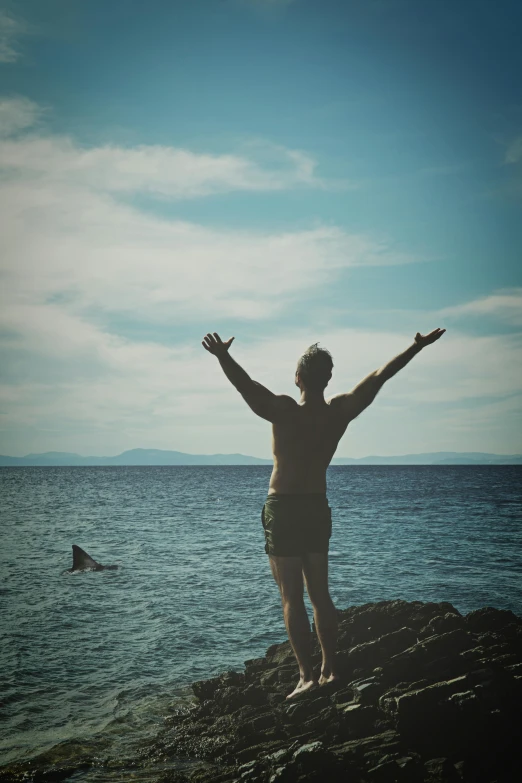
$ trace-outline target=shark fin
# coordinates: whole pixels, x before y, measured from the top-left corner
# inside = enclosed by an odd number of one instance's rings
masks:
[[[77,545],[72,545],[73,555],[73,563],[72,570],[99,569],[100,565],[87,553]]]

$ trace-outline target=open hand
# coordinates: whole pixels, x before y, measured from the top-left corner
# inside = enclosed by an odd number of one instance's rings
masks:
[[[202,343],[203,347],[209,352],[219,358],[221,356],[227,353],[233,340],[236,338],[232,337],[225,342],[222,342],[221,339],[217,333],[208,333],[205,337]]]
[[[446,330],[438,328],[426,335],[421,335],[418,331],[415,337],[415,342],[422,347],[424,347],[436,341],[443,335]]]

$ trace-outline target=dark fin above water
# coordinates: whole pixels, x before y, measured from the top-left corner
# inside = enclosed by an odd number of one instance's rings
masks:
[[[100,569],[101,567],[92,557],[77,545],[72,545],[73,555],[73,565],[71,570]]]
[[[70,574],[76,571],[91,570],[99,571],[106,570],[115,570],[120,567],[117,565],[103,565],[94,560],[91,556],[80,547],[76,545],[72,545],[73,555],[73,564],[72,568],[67,570]]]

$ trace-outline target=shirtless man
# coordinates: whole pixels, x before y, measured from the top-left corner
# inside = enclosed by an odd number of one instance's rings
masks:
[[[216,356],[225,374],[254,412],[272,423],[272,446],[274,461],[267,498],[262,513],[266,552],[269,556],[271,570],[280,591],[286,630],[299,667],[300,678],[296,688],[287,696],[287,700],[317,685],[324,685],[339,679],[335,661],[337,637],[337,613],[329,593],[328,580],[328,549],[331,532],[331,512],[326,495],[326,471],[348,424],[370,405],[385,382],[397,373],[423,348],[439,339],[446,330],[438,328],[426,335],[417,334],[412,344],[403,352],[365,378],[351,392],[324,399],[324,391],[331,377],[333,365],[330,353],[313,344],[298,361],[294,381],[302,393],[299,402],[287,395],[276,395],[250,377],[231,357],[229,349],[234,337],[223,343],[217,333],[207,334],[202,344],[205,349]],[[315,625],[322,652],[322,662],[319,680],[314,673],[311,656],[311,630],[304,602],[303,577],[313,609]]]

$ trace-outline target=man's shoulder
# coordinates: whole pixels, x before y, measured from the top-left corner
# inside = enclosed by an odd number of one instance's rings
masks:
[[[349,394],[340,394],[334,395],[326,399],[325,401],[330,407],[334,408],[339,406],[343,404],[343,400],[344,402]]]
[[[286,409],[298,408],[298,403],[294,398],[289,395],[281,394],[283,395],[276,395],[279,404]]]
[[[272,408],[271,420],[274,426],[285,427],[289,422],[294,420],[294,410],[297,411],[299,407],[295,399],[288,395],[274,395],[275,399]]]
[[[325,400],[327,404],[333,412],[335,416],[337,416],[343,419],[350,416],[351,410],[353,406],[353,395],[349,392],[347,393],[341,393],[328,398]]]

